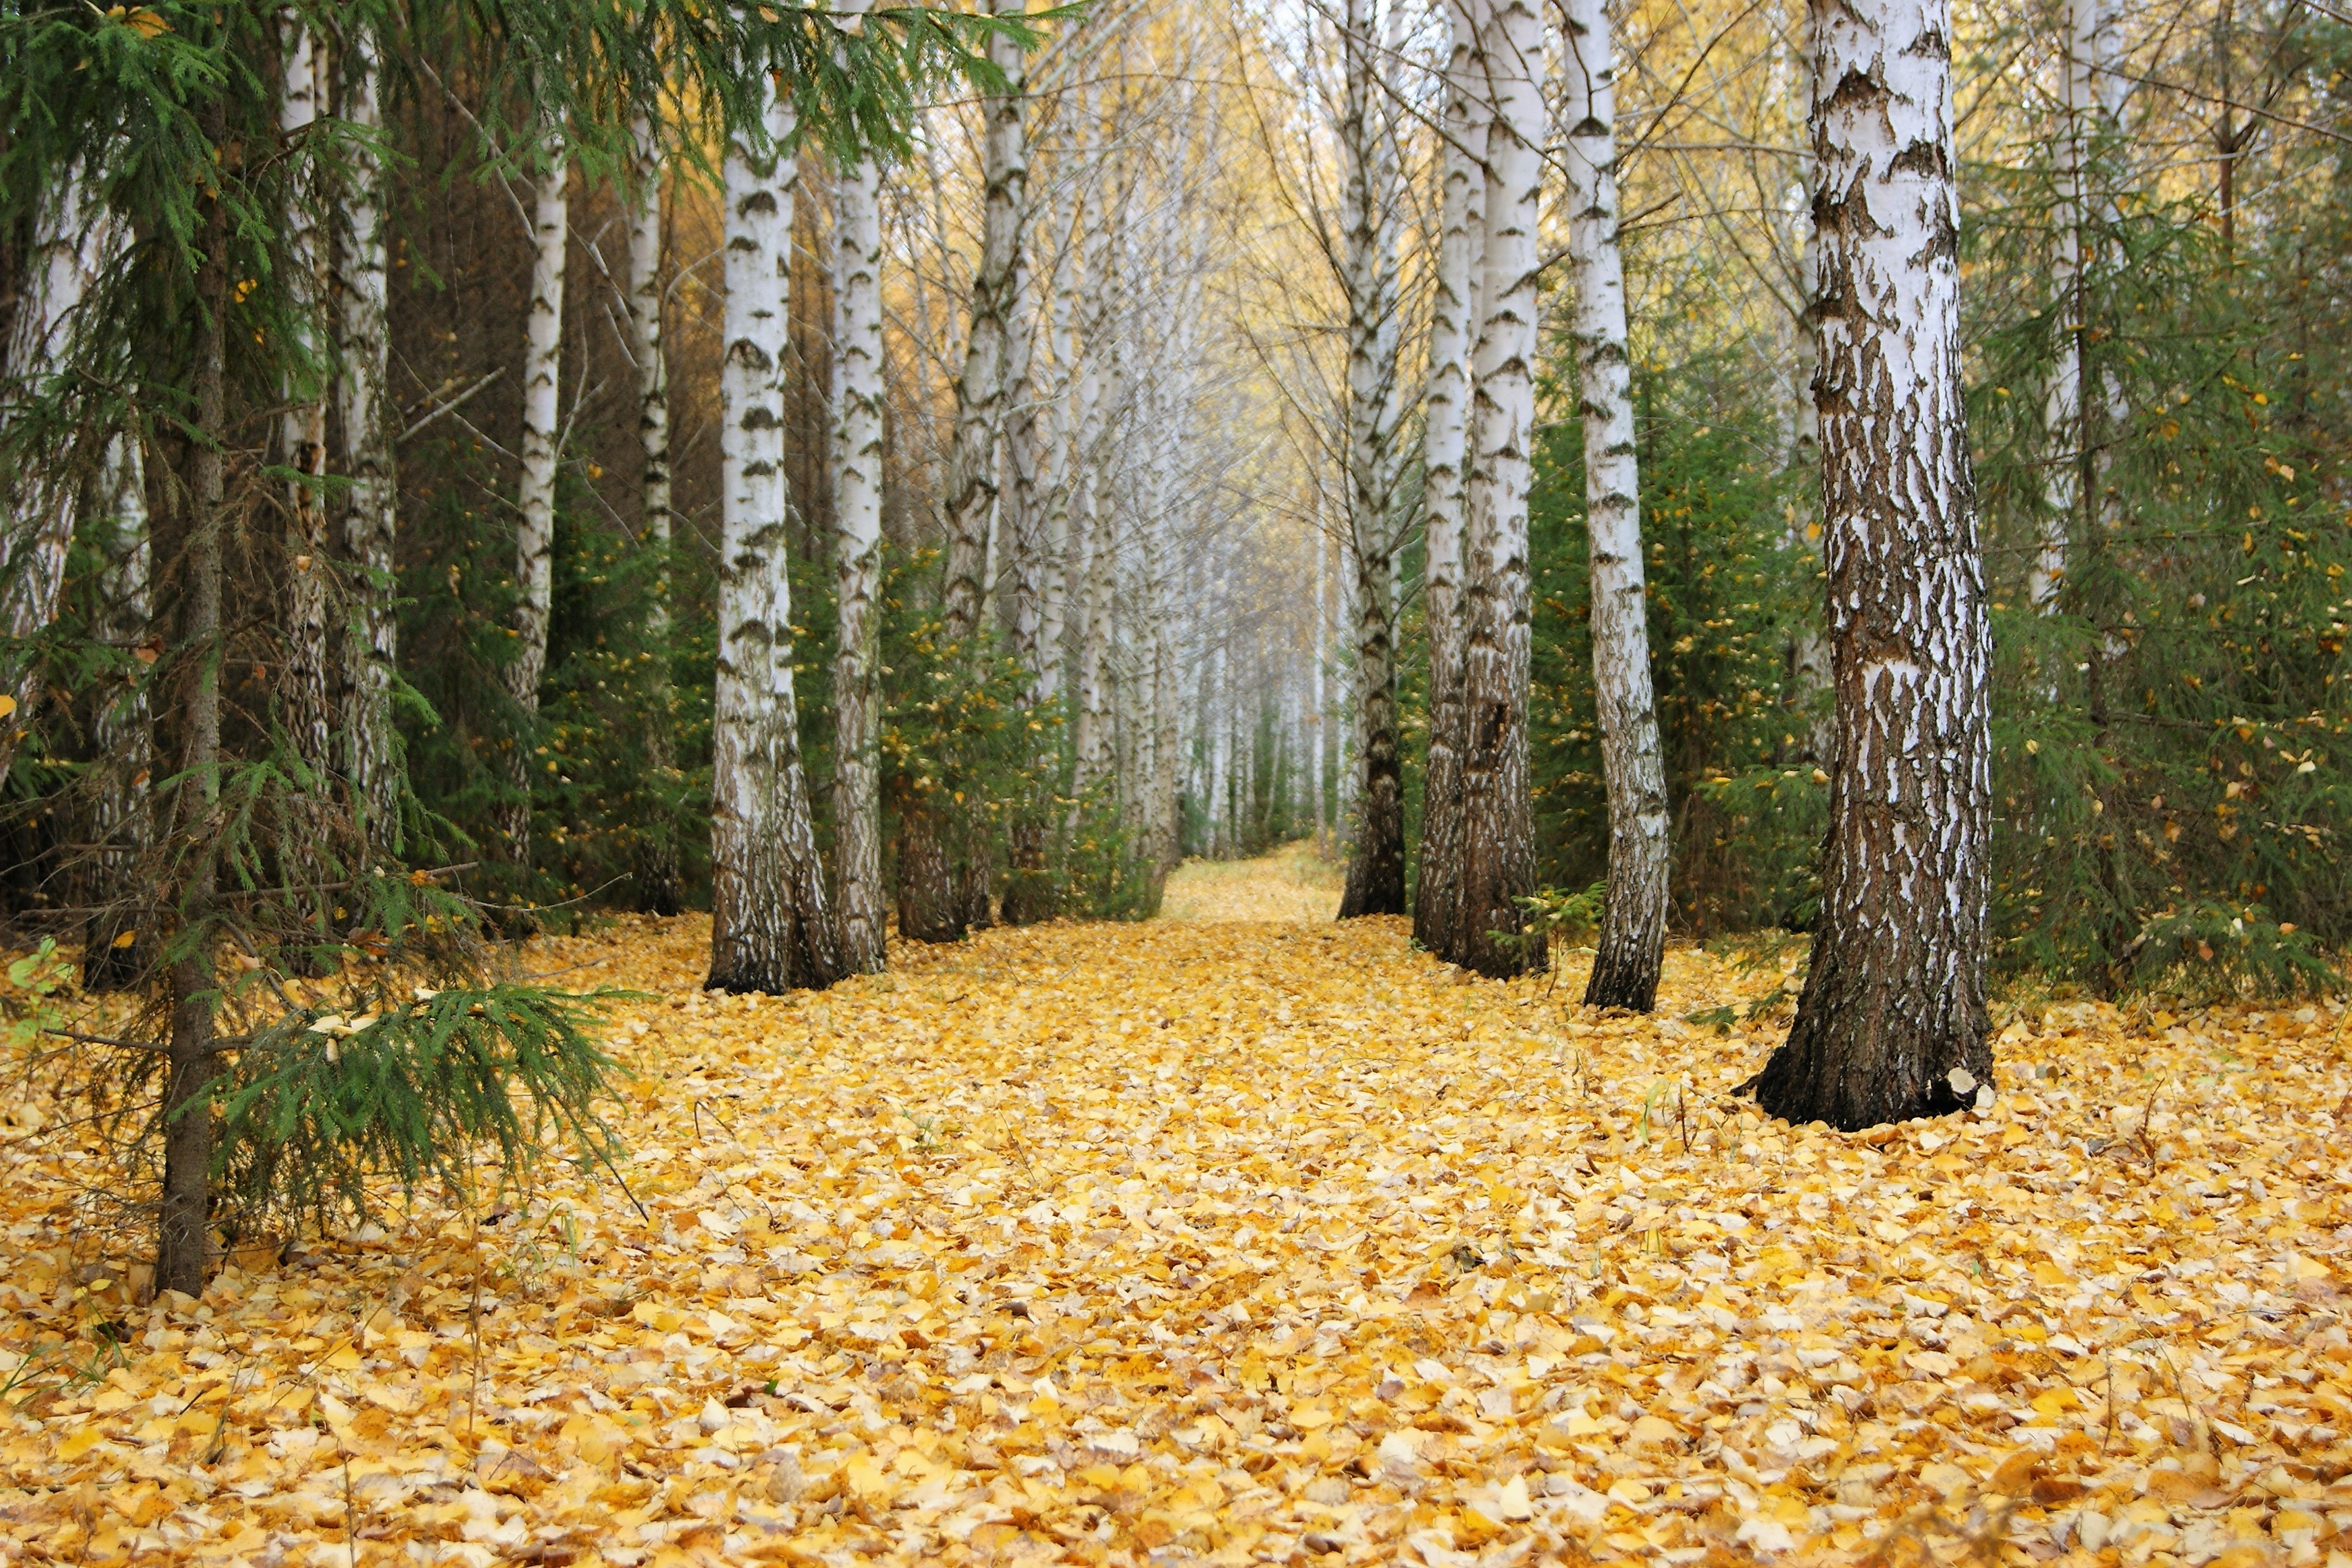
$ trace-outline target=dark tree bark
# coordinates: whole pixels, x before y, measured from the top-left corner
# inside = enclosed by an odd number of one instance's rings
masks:
[[[1791,1121],[1824,1121],[1845,1130],[1961,1109],[1988,1092],[1992,1071],[1984,1001],[1990,828],[1989,632],[1961,391],[1948,0],[1815,0],[1814,135],[1821,174],[1814,209],[1822,242],[1819,404],[1836,750],[1814,956],[1791,1032],[1757,1081],[1762,1109]]]
[[[195,436],[190,470],[189,526],[178,657],[182,666],[181,752],[174,836],[188,858],[179,912],[186,952],[171,968],[172,1008],[163,1104],[163,1173],[155,1277],[156,1289],[202,1295],[207,1261],[213,1137],[210,1087],[216,1069],[214,1041],[216,987],[211,954],[216,875],[221,721],[222,533],[225,497],[226,347],[227,208],[216,196],[210,205],[196,295],[203,316],[197,342]]]

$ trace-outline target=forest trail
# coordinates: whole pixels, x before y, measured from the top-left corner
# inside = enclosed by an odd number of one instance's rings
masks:
[[[1577,982],[1468,983],[1410,949],[1403,921],[1325,922],[1315,868],[1297,855],[1179,873],[1166,921],[989,931],[957,947],[893,949],[894,973],[782,999],[701,994],[708,921],[620,920],[592,935],[535,942],[527,967],[645,992],[619,1010],[628,1195],[571,1175],[481,1222],[436,1209],[224,1275],[204,1302],[125,1311],[99,1286],[141,1243],[75,1218],[89,1164],[7,1150],[0,1175],[20,1197],[0,1344],[55,1348],[19,1370],[0,1420],[0,1560],[345,1563],[346,1507],[358,1518],[358,1563],[1287,1562],[1509,1563],[1580,1545],[1599,1558],[1856,1560],[1890,1529],[1943,1542],[2000,1531],[2029,1551],[2151,1542],[2189,1561],[2284,1561],[2348,1507],[2344,1163],[2315,1131],[2352,1084],[2331,1013],[2121,1016],[2088,1004],[2009,1028],[1992,1114],[1855,1136],[1773,1127],[1723,1092],[1754,1070],[1776,1026],[1698,1027],[1680,1016],[1769,990],[1778,977],[1677,948],[1655,1018],[1595,1017],[1573,1005]]]

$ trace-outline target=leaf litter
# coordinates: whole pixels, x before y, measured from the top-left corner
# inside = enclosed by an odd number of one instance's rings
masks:
[[[625,919],[588,938],[541,940],[530,962],[648,994],[616,1015],[627,1189],[569,1173],[478,1214],[426,1206],[289,1251],[237,1250],[204,1300],[133,1303],[135,1238],[89,1222],[99,1151],[39,1125],[71,1110],[26,1100],[0,1114],[10,1223],[0,1301],[0,1559],[35,1563],[556,1564],[1373,1562],[1462,1568],[1538,1561],[2352,1563],[2352,1342],[2347,1338],[2348,1043],[2342,1005],[2171,1014],[2077,1003],[2006,1020],[1988,1110],[1854,1135],[1777,1126],[1732,1096],[1786,1026],[1748,1007],[1781,978],[1689,947],[1670,953],[1657,1016],[1604,1016],[1577,1006],[1579,957],[1554,981],[1475,982],[1412,952],[1403,921],[1328,922],[1328,886],[1296,856],[1178,874],[1170,902],[1194,919],[992,931],[955,948],[896,947],[892,973],[783,999],[701,994],[707,923]]]

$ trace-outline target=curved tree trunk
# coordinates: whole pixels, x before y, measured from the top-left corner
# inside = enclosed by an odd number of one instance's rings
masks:
[[[398,647],[395,461],[388,430],[389,315],[382,162],[363,140],[352,146],[335,224],[339,347],[338,410],[348,483],[342,500],[341,540],[353,570],[353,593],[342,662],[343,763],[373,853],[394,857],[401,847],[402,763],[391,705]],[[373,30],[354,30],[341,117],[357,129],[373,133],[382,128],[380,45]]]
[[[881,171],[867,161],[843,165],[835,177],[833,267],[835,325],[834,351],[835,567],[837,616],[832,688],[835,723],[835,887],[844,965],[854,973],[880,973],[886,962],[887,893],[883,881],[877,668],[882,552],[885,397],[881,293]]]
[[[532,739],[536,736],[540,686],[544,673],[551,605],[554,506],[559,462],[561,347],[569,212],[566,149],[552,132],[543,167],[534,181],[532,278],[528,316],[516,559],[515,646],[504,673],[508,691],[519,711],[509,754],[509,797],[499,816],[510,863],[528,868],[531,857]]]
[[[770,993],[829,985],[844,973],[813,826],[799,742],[791,637],[789,497],[783,465],[782,366],[788,341],[789,261],[797,163],[782,148],[793,130],[793,108],[770,87],[765,146],[732,140],[725,164],[725,353],[721,369],[721,552],[718,605],[719,638],[713,718],[713,922],[709,989]]]
[[[1528,773],[1528,710],[1530,655],[1528,510],[1535,413],[1533,368],[1538,335],[1537,234],[1544,108],[1538,82],[1544,31],[1534,0],[1493,0],[1486,9],[1473,79],[1494,110],[1488,130],[1479,326],[1474,368],[1465,579],[1465,736],[1461,757],[1465,846],[1458,942],[1445,957],[1496,978],[1540,970],[1549,963],[1541,942],[1518,939],[1527,919],[1518,900],[1533,890],[1533,838]]]
[[[1444,953],[1459,947],[1465,834],[1459,764],[1465,721],[1463,686],[1465,653],[1461,611],[1471,331],[1475,317],[1474,273],[1482,247],[1484,108],[1469,79],[1476,44],[1469,0],[1446,0],[1451,38],[1441,131],[1439,259],[1433,283],[1423,451],[1425,571],[1423,599],[1429,642],[1428,731],[1421,850],[1413,903],[1414,940],[1426,951]]]
[[[1990,808],[1989,632],[1962,399],[1948,0],[1852,0],[1834,13],[1817,12],[1815,111],[1822,264],[1821,437],[1837,742],[1813,958],[1792,1028],[1757,1081],[1760,1106],[1790,1121],[1825,1121],[1844,1130],[1959,1109],[1990,1089],[1992,1068],[1985,1006]]]
[[[1663,956],[1670,867],[1667,805],[1651,670],[1622,254],[1619,247],[1613,116],[1613,37],[1604,0],[1568,0],[1562,118],[1568,128],[1565,163],[1576,301],[1573,335],[1578,363],[1585,465],[1594,676],[1610,832],[1606,903],[1584,1003],[1647,1012],[1654,1004]]]
[[[1395,559],[1399,542],[1393,494],[1398,341],[1393,150],[1380,111],[1370,0],[1348,0],[1342,44],[1346,72],[1339,140],[1347,165],[1343,279],[1349,310],[1348,413],[1348,513],[1360,589],[1357,659],[1361,795],[1355,839],[1339,919],[1404,912],[1406,909],[1402,785],[1396,699]]]
[[[685,907],[678,852],[678,827],[667,808],[667,788],[676,777],[673,697],[669,674],[670,566],[673,530],[673,495],[668,389],[663,316],[664,284],[661,277],[664,165],[653,125],[642,115],[633,124],[634,154],[628,201],[628,316],[636,360],[642,544],[656,559],[645,629],[652,658],[646,688],[647,754],[644,765],[658,783],[660,807],[655,820],[641,821],[636,893],[640,910],[656,915],[675,915]]]

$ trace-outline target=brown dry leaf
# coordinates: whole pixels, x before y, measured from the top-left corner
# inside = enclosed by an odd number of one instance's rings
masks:
[[[1701,951],[1674,952],[1656,1016],[1601,1016],[1571,1006],[1580,978],[1473,984],[1410,950],[1402,921],[1329,922],[1329,878],[1295,856],[1179,874],[1163,921],[990,931],[954,948],[897,947],[891,973],[785,999],[703,995],[707,923],[625,920],[529,961],[653,994],[620,1018],[630,1189],[559,1181],[488,1226],[438,1209],[226,1271],[204,1301],[134,1306],[130,1248],[82,1226],[96,1151],[16,1134],[4,1147],[11,1256],[0,1295],[12,1380],[0,1410],[0,1535],[26,1561],[470,1563],[1411,1562],[1864,1560],[2339,1564],[2352,1547],[2352,1346],[2346,1331],[2347,1067],[2341,1005],[2168,1015],[2068,1004],[2008,1024],[1989,1113],[1853,1135],[1771,1125],[1727,1091],[1755,1070],[1781,1026],[1714,1034],[1680,1019],[1772,988]]]

